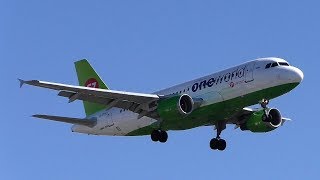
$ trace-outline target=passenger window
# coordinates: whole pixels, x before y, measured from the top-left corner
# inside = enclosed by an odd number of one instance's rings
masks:
[[[278,66],[278,63],[276,62],[274,63],[273,63],[271,67],[274,67]]]
[[[266,69],[270,68],[271,64],[272,63],[268,63],[265,68]]]

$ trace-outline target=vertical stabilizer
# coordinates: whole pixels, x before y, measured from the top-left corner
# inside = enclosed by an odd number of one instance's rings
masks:
[[[84,59],[76,62],[75,61],[75,66],[78,78],[79,84],[81,86],[87,87],[105,89],[109,89],[100,77],[92,67],[89,62],[85,59]],[[83,102],[86,115],[89,116],[93,114],[106,108],[106,106],[104,105],[87,102],[83,101],[85,102]]]

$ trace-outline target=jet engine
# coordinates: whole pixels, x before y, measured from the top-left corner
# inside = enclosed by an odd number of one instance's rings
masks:
[[[161,118],[166,119],[180,118],[184,117],[188,115],[197,107],[197,103],[195,103],[194,99],[188,95],[186,94],[182,94],[184,95],[171,97],[168,98],[159,100],[158,103],[157,111]]]
[[[242,131],[248,130],[252,132],[268,132],[273,130],[277,128],[282,125],[282,118],[281,114],[279,110],[274,108],[270,108],[272,109],[269,109],[257,111],[250,115],[245,123],[241,124],[240,127]]]

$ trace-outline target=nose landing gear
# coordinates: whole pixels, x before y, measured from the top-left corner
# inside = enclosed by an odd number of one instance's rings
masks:
[[[261,106],[264,110],[264,113],[262,117],[262,121],[265,122],[271,122],[272,118],[272,117],[269,113],[269,108],[266,106],[269,104],[269,100],[267,99],[263,99],[259,102]]]
[[[266,109],[268,104],[269,104],[269,100],[267,99],[262,99],[259,103],[263,109]]]

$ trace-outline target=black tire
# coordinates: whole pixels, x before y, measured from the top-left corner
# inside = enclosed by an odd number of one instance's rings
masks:
[[[218,150],[222,151],[226,149],[226,141],[222,139],[221,138],[218,142]]]
[[[152,141],[156,142],[159,141],[160,136],[160,132],[158,130],[154,130],[153,132],[152,130],[151,137]]]
[[[212,140],[211,138],[210,144],[210,148],[213,150],[217,150],[218,148],[218,144],[219,140],[215,138],[213,138]]]
[[[159,140],[162,144],[163,143],[167,142],[168,138],[168,135],[166,131],[160,131],[159,133],[160,137],[159,135]]]

